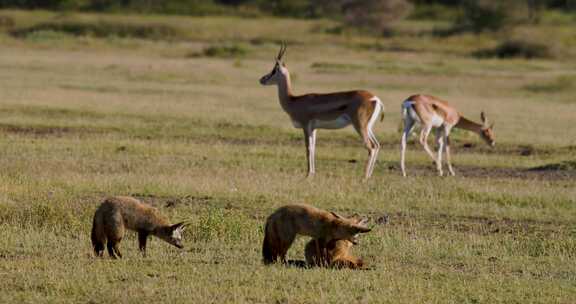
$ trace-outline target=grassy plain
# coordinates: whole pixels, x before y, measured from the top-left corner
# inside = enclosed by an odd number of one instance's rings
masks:
[[[14,19],[18,29],[49,21],[128,22],[139,24],[167,24],[179,30],[177,39],[157,40],[122,37],[81,37],[50,30],[15,37],[4,31],[0,39],[0,302],[106,303],[110,302],[227,303],[570,303],[576,302],[576,128],[573,124],[576,112],[576,62],[568,57],[557,60],[478,60],[469,55],[478,48],[495,44],[489,35],[447,37],[407,34],[384,39],[326,34],[331,22],[278,19],[207,18],[74,15],[37,12],[3,11]],[[365,88],[379,95],[386,107],[386,118],[376,129],[383,146],[373,178],[364,184],[361,179],[366,153],[353,130],[318,132],[317,177],[306,180],[303,139],[279,107],[275,89],[258,85],[257,79],[271,69],[279,38],[289,40],[288,60],[297,93]],[[371,217],[374,228],[353,251],[364,258],[369,268],[364,271],[263,267],[260,256],[263,220],[277,207],[293,202],[304,202],[345,214],[360,213]],[[438,178],[421,148],[411,144],[408,156],[409,178],[401,178],[398,168],[399,150],[400,103],[406,96],[423,92],[446,98],[470,118],[478,120],[481,109],[496,123],[497,147],[489,150],[473,135],[456,131],[453,141],[456,177]],[[132,195],[156,206],[173,219],[194,221],[185,235],[187,248],[180,251],[158,240],[151,240],[149,257],[140,257],[133,233],[122,244],[125,260],[94,259],[89,239],[91,218],[98,203],[107,195]],[[205,49],[232,45],[243,52],[206,57]],[[304,237],[289,252],[290,259],[303,259]],[[402,28],[427,27],[407,22]]]

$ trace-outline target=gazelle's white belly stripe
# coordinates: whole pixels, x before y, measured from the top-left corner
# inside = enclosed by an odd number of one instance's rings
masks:
[[[340,129],[346,127],[351,124],[351,117],[347,114],[343,114],[332,120],[325,120],[315,119],[310,121],[310,127],[313,129]],[[304,126],[298,121],[292,119],[292,123],[294,127],[300,129]]]
[[[351,124],[351,119],[349,115],[347,114],[343,114],[332,120],[325,120],[315,119],[311,121],[312,127],[315,129],[340,129],[345,127]]]
[[[435,114],[431,116],[431,125],[434,127],[439,127],[443,125],[444,121],[444,119],[440,116],[436,114]]]

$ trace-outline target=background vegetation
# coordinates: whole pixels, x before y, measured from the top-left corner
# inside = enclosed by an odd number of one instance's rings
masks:
[[[576,129],[574,125],[576,76],[574,16],[567,1],[549,2],[538,13],[539,18],[515,17],[516,11],[495,9],[495,13],[513,14],[497,27],[477,28],[466,13],[481,3],[412,1],[403,13],[378,30],[349,26],[344,14],[317,18],[305,13],[295,18],[275,18],[273,8],[250,4],[200,2],[176,13],[204,14],[209,8],[219,16],[167,16],[127,6],[133,2],[120,2],[123,7],[95,6],[89,0],[69,10],[55,2],[49,10],[14,10],[14,3],[4,2],[0,17],[0,275],[0,303],[78,302],[261,303],[573,303],[576,298],[576,161]],[[372,181],[361,182],[366,153],[353,129],[318,132],[317,177],[304,180],[305,160],[302,133],[293,128],[278,103],[275,89],[258,85],[258,78],[270,70],[281,40],[288,41],[287,61],[297,93],[366,88],[379,96],[387,107],[384,122],[377,124],[377,134],[383,146]],[[365,271],[293,268],[261,265],[262,222],[276,207],[293,202],[305,202],[344,214],[360,213],[370,217],[373,229],[353,250],[369,265]],[[399,176],[400,102],[413,93],[431,93],[452,102],[466,117],[476,120],[483,109],[496,124],[497,147],[490,150],[473,133],[453,132],[455,178],[439,178],[423,150],[412,141],[408,152],[408,179]],[[192,220],[192,226],[185,232],[186,249],[179,250],[153,238],[148,257],[139,256],[133,232],[121,243],[125,260],[94,259],[89,239],[92,215],[98,204],[107,195],[133,195],[157,207],[175,221]],[[290,259],[303,259],[304,237],[289,252]]]

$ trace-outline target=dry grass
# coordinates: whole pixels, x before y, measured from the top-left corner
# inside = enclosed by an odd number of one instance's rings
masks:
[[[463,55],[445,55],[436,51],[445,40],[435,41],[431,51],[395,52],[357,48],[359,41],[313,32],[316,24],[303,21],[275,20],[272,29],[261,29],[262,19],[152,17],[149,21],[200,25],[189,41],[177,42],[69,37],[36,41],[2,36],[0,71],[0,260],[0,302],[137,302],[334,303],[355,302],[416,303],[572,303],[576,297],[574,222],[576,214],[575,172],[571,166],[544,171],[528,169],[573,160],[576,130],[571,124],[576,108],[570,89],[554,92],[554,98],[527,88],[574,76],[574,61],[479,60]],[[260,87],[257,80],[272,67],[274,29],[290,26],[286,39],[293,39],[287,54],[297,93],[365,88],[378,94],[387,106],[385,121],[376,128],[383,145],[373,180],[366,183],[360,181],[366,154],[353,130],[318,133],[317,178],[304,180],[305,156],[300,132],[293,129],[279,106],[274,88]],[[289,202],[305,202],[346,214],[357,212],[372,217],[374,228],[353,251],[369,264],[369,270],[361,271],[264,267],[260,260],[263,218],[275,208]],[[401,178],[398,170],[399,106],[404,97],[421,92],[436,94],[448,100],[474,120],[482,109],[496,122],[497,148],[491,151],[474,136],[461,132],[454,135],[457,178],[437,178],[422,149],[411,145],[408,159],[409,178]],[[156,239],[150,244],[150,257],[140,257],[133,233],[122,243],[125,260],[94,259],[89,242],[90,219],[99,201],[108,194],[134,195],[156,206],[175,220],[190,219],[194,223],[185,236],[187,246],[182,252]],[[226,59],[186,56],[230,38],[247,43],[259,39],[242,58]],[[43,22],[54,16],[13,12],[17,24]],[[304,237],[289,252],[290,259],[303,259]],[[383,216],[390,218],[387,224],[375,224]],[[316,37],[331,43],[311,43]]]

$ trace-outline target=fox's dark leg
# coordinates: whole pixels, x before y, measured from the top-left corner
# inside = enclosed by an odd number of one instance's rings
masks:
[[[115,259],[117,258],[115,253],[114,250],[115,242],[111,240],[108,240],[107,245],[107,250],[110,257]]]
[[[114,246],[114,250],[116,254],[119,258],[122,258],[122,255],[119,249],[119,245],[120,241],[119,241],[117,242],[116,242]]]
[[[280,256],[281,262],[285,264],[286,262],[286,255],[288,250],[292,244],[296,236],[295,234],[288,236],[287,238],[280,241],[280,246],[278,254]]]
[[[110,256],[110,257],[115,258],[122,258],[122,255],[119,249],[119,246],[121,239],[113,240],[109,239],[107,245],[107,249]]]
[[[93,233],[92,236],[92,243],[94,251],[97,257],[102,257],[104,253],[104,241],[100,239]]]
[[[104,253],[104,243],[102,242],[97,242],[99,243],[94,243],[94,250],[97,257],[102,257]]]
[[[321,239],[315,239],[316,251],[316,257],[318,266],[327,267],[329,263],[328,258],[326,241],[324,239],[320,238]]]
[[[142,231],[138,231],[138,236],[139,248],[143,255],[146,256],[146,246],[147,242],[148,232],[146,231],[140,230]]]

